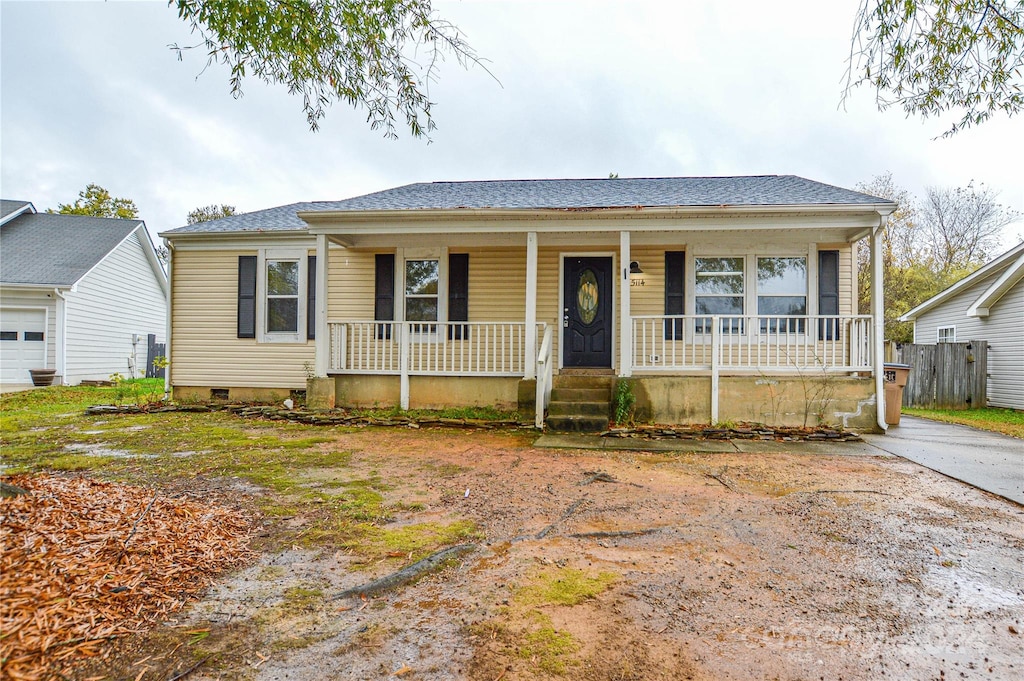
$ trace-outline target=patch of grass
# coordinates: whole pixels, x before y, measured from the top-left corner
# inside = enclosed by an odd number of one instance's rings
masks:
[[[970,426],[1019,438],[1024,438],[1024,411],[999,408],[989,408],[965,410],[937,410],[910,408],[903,408],[903,413],[924,418],[950,423]]]
[[[310,610],[314,608],[324,600],[324,593],[322,589],[316,588],[310,588],[302,586],[292,586],[284,590],[284,600],[283,607],[289,610]]]
[[[516,593],[515,598],[520,604],[533,606],[546,605],[557,605],[572,606],[596,596],[604,591],[619,578],[617,574],[609,572],[602,572],[595,575],[589,575],[580,569],[562,568],[552,571],[544,572],[537,576],[536,583],[520,588]]]
[[[245,482],[266,492],[255,495],[252,501],[268,519],[296,518],[296,523],[271,523],[269,537],[260,542],[265,548],[293,543],[311,548],[345,547],[368,560],[386,558],[392,553],[421,557],[436,549],[477,535],[471,522],[433,523],[396,528],[382,527],[397,510],[422,510],[423,504],[387,504],[384,495],[393,486],[374,470],[364,478],[352,479],[349,469],[352,453],[333,446],[337,434],[303,424],[246,420],[227,413],[171,413],[126,415],[85,415],[84,409],[91,404],[112,402],[109,388],[88,387],[47,389],[2,396],[3,456],[8,472],[67,471],[86,472],[100,477],[150,485],[179,484],[195,478]],[[84,444],[147,457],[91,456],[67,447]]]
[[[579,645],[571,634],[557,630],[548,622],[540,627],[526,632],[523,636],[517,652],[520,658],[529,660],[538,668],[552,674],[561,676],[566,674],[571,666],[576,666],[580,663],[571,656],[579,650]]]
[[[458,544],[470,539],[476,539],[481,537],[475,524],[467,519],[445,525],[438,523],[424,523],[409,525],[394,529],[381,529],[379,533],[373,540],[384,552],[410,554],[415,559],[424,557],[438,547],[442,546]]]

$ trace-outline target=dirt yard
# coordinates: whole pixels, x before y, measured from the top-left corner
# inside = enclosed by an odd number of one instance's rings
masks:
[[[367,598],[334,596],[409,564],[406,556],[391,554],[369,563],[343,548],[278,546],[249,567],[221,581],[206,597],[149,634],[120,641],[109,661],[78,669],[78,677],[201,679],[477,679],[489,681],[558,677],[577,679],[1018,679],[1024,672],[1024,509],[896,458],[791,453],[646,455],[533,449],[524,435],[483,432],[369,429],[334,435],[319,448],[353,452],[346,465],[309,468],[302,484],[309,489],[334,489],[347,481],[379,477],[386,502],[397,509],[387,527],[473,522],[472,551],[419,581]],[[264,492],[244,479],[199,477],[181,483],[251,507]],[[299,537],[312,518],[300,514],[263,520],[265,542],[285,526]]]

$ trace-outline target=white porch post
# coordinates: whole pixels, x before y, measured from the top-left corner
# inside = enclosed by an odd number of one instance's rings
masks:
[[[876,401],[876,422],[884,432],[888,426],[885,419],[884,372],[884,289],[883,284],[882,241],[884,228],[888,215],[881,215],[879,226],[872,230],[870,237],[871,259],[871,268],[870,289],[873,339],[872,348],[872,363],[875,383]]]
[[[632,329],[630,303],[630,232],[623,230],[620,234],[620,267],[622,274],[620,298],[620,331],[619,354],[619,377],[630,377],[632,373]]]
[[[395,332],[399,333],[399,349],[400,353],[399,358],[400,382],[400,408],[403,410],[408,410],[410,405],[410,390],[409,369],[410,359],[409,355],[410,351],[410,338],[411,324],[405,321],[394,324]]]
[[[527,264],[525,302],[525,320],[526,330],[524,380],[536,379],[537,350],[537,326],[536,319],[538,252],[537,232],[528,232],[527,237]]]
[[[330,356],[330,344],[329,329],[327,321],[328,297],[329,246],[326,234],[317,235],[315,292],[316,310],[311,312],[315,312],[315,373],[317,377],[324,377],[328,375]]]

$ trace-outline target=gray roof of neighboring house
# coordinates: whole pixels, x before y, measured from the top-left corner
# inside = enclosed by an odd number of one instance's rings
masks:
[[[26,201],[2,199],[0,202],[0,220],[30,205],[30,202]]]
[[[143,222],[139,220],[112,219],[60,214],[36,213],[21,215],[0,227],[0,282],[7,284],[70,286],[74,284],[98,263]]]
[[[595,179],[556,179],[417,183],[339,201],[322,201],[293,204],[171,230],[170,234],[248,231],[284,231],[302,229],[307,225],[295,214],[300,211],[388,211],[483,209],[598,209],[624,207],[777,206],[804,205],[865,205],[890,204],[888,200],[790,175],[770,176]]]

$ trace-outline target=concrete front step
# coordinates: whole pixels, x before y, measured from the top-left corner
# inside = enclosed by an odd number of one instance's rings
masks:
[[[610,391],[614,381],[614,376],[599,376],[569,375],[561,374],[553,377],[553,388],[603,388]]]
[[[547,428],[553,432],[599,432],[607,429],[611,405],[611,393],[614,377],[605,375],[559,375],[554,378],[550,402],[548,408]]]
[[[547,420],[548,429],[555,432],[600,432],[606,430],[609,421],[607,416],[598,417],[596,416],[549,416]]]
[[[610,413],[610,403],[607,401],[561,401],[552,400],[548,407],[548,413],[552,416],[587,416],[602,417],[607,419]]]
[[[551,398],[552,401],[571,402],[577,401],[582,402],[591,402],[604,401],[606,402],[610,400],[610,390],[602,388],[570,388],[556,387],[552,389]]]

